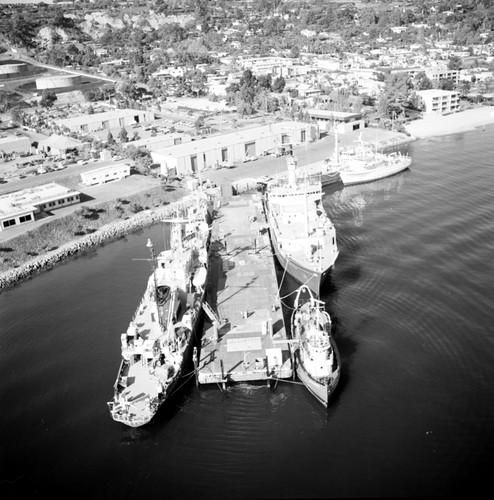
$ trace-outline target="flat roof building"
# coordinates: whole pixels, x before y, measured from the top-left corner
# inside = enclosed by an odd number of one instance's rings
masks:
[[[338,133],[343,134],[353,131],[362,129],[365,127],[365,123],[361,113],[355,113],[332,111],[328,110],[308,109],[307,111],[312,121],[317,122],[320,130],[329,132],[336,127],[338,131]]]
[[[445,114],[458,111],[460,107],[460,94],[456,91],[450,91],[435,89],[427,89],[429,90],[416,91],[417,108],[421,109],[426,113]]]
[[[98,168],[81,173],[81,180],[83,184],[88,186],[104,184],[109,182],[121,180],[126,177],[130,176],[130,165],[126,164],[115,163],[110,165]]]
[[[66,127],[72,132],[82,132],[87,133],[105,129],[107,130],[129,126],[139,123],[153,122],[155,120],[153,111],[126,109],[118,109],[116,110],[75,117],[55,120],[55,123],[62,128]]]
[[[17,191],[0,196],[0,231],[24,223],[34,221],[37,214],[50,211],[80,202],[80,192],[67,188],[53,182],[42,185]]]
[[[237,161],[242,161],[246,156],[255,157],[274,150],[284,144],[301,144],[307,142],[310,137],[310,130],[313,125],[303,122],[291,122],[287,121],[253,128],[239,130],[235,132],[214,136],[184,144],[172,146],[161,150],[151,151],[151,156],[154,162],[161,165],[163,175],[188,175],[210,168],[214,168],[222,164],[232,164]]]
[[[31,141],[29,137],[23,136],[15,136],[11,135],[0,139],[0,159],[4,154],[19,153],[26,153],[30,152],[31,148]]]
[[[146,147],[150,151],[160,150],[164,148],[185,143],[189,143],[192,141],[192,137],[190,134],[180,133],[171,133],[169,134],[152,137],[140,139],[134,141],[130,141],[121,145],[125,148],[132,146],[137,148],[142,147]]]

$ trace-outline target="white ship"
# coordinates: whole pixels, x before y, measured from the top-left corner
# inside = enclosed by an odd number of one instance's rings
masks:
[[[314,298],[308,288],[304,286],[298,289],[295,300],[291,326],[292,332],[292,340],[291,345],[294,353],[296,372],[298,377],[317,400],[326,406],[339,381],[341,368],[340,356],[331,333],[331,320],[329,315],[325,310],[323,302]]]
[[[394,152],[389,154],[380,153],[371,145],[366,143],[359,137],[354,146],[345,148],[340,154],[337,133],[335,139],[335,152],[334,157],[326,162],[324,169],[333,172],[337,170],[342,183],[346,186],[374,181],[394,175],[408,168],[411,164],[411,157]]]
[[[322,203],[322,189],[320,177],[306,175],[302,172],[297,172],[297,163],[295,157],[287,157],[288,174],[287,179],[280,179],[276,182],[267,184],[265,195],[265,204],[267,220],[269,225],[273,250],[282,267],[301,284],[306,285],[319,297],[321,286],[334,264],[339,252],[337,247],[335,227],[326,213]]]
[[[150,422],[160,406],[177,390],[186,370],[190,366],[195,341],[200,338],[202,311],[208,268],[209,226],[203,208],[195,212],[192,208],[185,219],[171,219],[170,249],[162,251],[155,257],[151,240],[147,245],[151,252],[153,271],[149,278],[143,297],[126,332],[121,335],[122,360],[115,385],[113,400],[108,403],[113,419],[132,427],[138,427]]]

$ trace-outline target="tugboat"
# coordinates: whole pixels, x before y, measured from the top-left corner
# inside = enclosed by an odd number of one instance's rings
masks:
[[[131,427],[139,427],[150,422],[162,404],[179,388],[178,384],[191,362],[194,343],[199,336],[208,270],[208,256],[210,233],[205,209],[189,209],[188,217],[171,219],[170,249],[161,252],[155,257],[152,241],[148,240],[147,245],[150,251],[153,268],[142,299],[126,332],[121,335],[122,359],[114,387],[114,398],[108,405],[113,419]]]
[[[302,285],[307,285],[318,297],[321,286],[334,264],[339,252],[337,246],[335,228],[322,205],[322,188],[320,176],[299,175],[297,171],[297,161],[295,157],[287,157],[288,177],[274,182],[268,182],[265,189],[265,210],[270,233],[273,250],[281,266],[295,279]]]
[[[337,386],[340,376],[341,365],[339,353],[331,333],[331,320],[329,315],[325,310],[323,302],[314,298],[309,287],[303,286],[297,290],[291,322],[292,336],[291,344],[294,356],[297,376],[320,403],[327,407],[330,398]]]

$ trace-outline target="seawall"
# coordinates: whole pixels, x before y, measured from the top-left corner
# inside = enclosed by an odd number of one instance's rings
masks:
[[[65,244],[56,249],[34,258],[18,267],[0,274],[0,292],[43,271],[53,268],[57,264],[90,248],[124,236],[132,232],[160,222],[163,218],[181,214],[191,202],[197,200],[197,196],[190,195],[178,201],[159,208],[142,211],[128,219],[109,224],[101,228],[97,231]]]

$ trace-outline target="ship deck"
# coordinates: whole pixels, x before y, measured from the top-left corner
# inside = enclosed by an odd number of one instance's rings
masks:
[[[269,380],[273,378],[290,378],[293,372],[274,264],[266,221],[260,210],[260,202],[255,202],[251,195],[243,195],[231,199],[219,209],[218,214],[213,223],[209,281],[208,279],[206,314],[217,319],[213,321],[205,318],[204,332],[198,363],[198,382],[202,384]],[[213,312],[208,314],[208,304]]]

